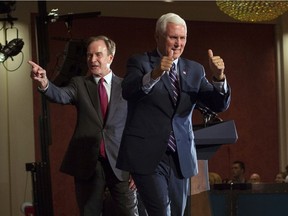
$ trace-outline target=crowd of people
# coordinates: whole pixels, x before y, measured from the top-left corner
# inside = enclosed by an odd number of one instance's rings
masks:
[[[220,175],[217,173],[213,172],[209,172],[209,181],[210,185],[226,183],[230,184],[232,183],[239,184],[244,183],[242,184],[249,183],[253,184],[258,183],[264,183],[261,179],[261,177],[259,173],[253,173],[247,178],[245,175],[245,164],[243,161],[237,160],[232,163],[231,170],[231,179],[226,178],[222,179]],[[288,165],[285,167],[285,171],[281,171],[276,174],[274,181],[265,183],[288,183]]]

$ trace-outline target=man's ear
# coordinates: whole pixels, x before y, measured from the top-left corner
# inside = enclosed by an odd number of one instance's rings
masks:
[[[112,63],[114,58],[114,56],[112,55],[109,56],[110,62],[111,63]]]

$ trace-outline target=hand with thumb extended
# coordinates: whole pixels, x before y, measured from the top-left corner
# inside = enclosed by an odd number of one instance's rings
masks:
[[[208,51],[209,64],[210,68],[213,73],[213,76],[218,80],[223,80],[225,77],[224,73],[225,65],[223,59],[219,56],[214,56],[213,52],[210,48]]]
[[[174,60],[173,57],[174,51],[171,49],[169,53],[168,57],[172,59],[172,62]]]
[[[208,55],[210,59],[213,57],[213,52],[210,48],[208,51]]]
[[[168,56],[163,56],[159,65],[160,66],[158,66],[153,70],[151,74],[151,78],[155,80],[156,79],[161,76],[167,71],[169,71],[172,66],[174,58],[173,60],[173,58],[174,50],[173,52],[172,48],[168,54]]]

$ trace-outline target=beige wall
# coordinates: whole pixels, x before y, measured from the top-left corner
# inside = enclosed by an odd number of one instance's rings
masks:
[[[20,207],[23,202],[32,200],[32,193],[30,173],[25,171],[25,163],[33,162],[35,160],[34,153],[33,107],[32,88],[32,83],[29,76],[30,66],[26,63],[31,57],[31,44],[36,41],[31,41],[30,28],[30,12],[37,12],[37,2],[26,2],[18,1],[16,7],[16,11],[11,14],[19,19],[13,25],[19,29],[19,37],[24,39],[25,44],[23,49],[24,57],[23,63],[17,71],[13,72],[9,72],[0,64],[0,96],[1,100],[0,105],[0,168],[1,172],[0,179],[0,215],[11,216],[23,215],[20,211]],[[64,14],[71,12],[78,13],[100,11],[103,16],[117,16],[138,17],[155,18],[163,13],[172,11],[181,14],[185,19],[211,21],[234,21],[217,10],[215,6],[208,2],[157,3],[155,2],[129,2],[125,4],[117,2],[67,2],[47,1],[47,10],[49,11],[53,8],[59,8],[59,13]],[[288,29],[287,25],[288,21],[288,16],[286,15],[278,21],[279,33],[280,31],[278,47],[282,49],[278,52],[279,56],[279,96],[280,122],[281,158],[281,163],[279,166],[282,170],[288,162],[287,157],[288,152],[286,145],[288,143],[286,135],[287,131],[288,118],[285,114],[288,108],[288,92],[286,84],[288,81],[288,64],[281,60],[288,58]],[[18,66],[21,59],[21,54],[19,54],[14,61],[8,60],[4,64],[9,68],[14,68]],[[0,43],[5,44],[4,32],[0,30]],[[9,31],[9,41],[15,37],[13,31]]]
[[[278,63],[278,87],[279,109],[279,125],[280,155],[280,166],[281,170],[286,170],[284,169],[288,162],[288,117],[287,113],[288,109],[288,60],[287,62],[288,56],[288,15],[287,13],[282,16],[280,21],[278,26],[277,24],[277,36],[278,40],[277,41]]]
[[[23,38],[25,44],[22,50],[24,54],[23,63],[19,69],[13,72],[7,72],[1,63],[0,68],[0,96],[1,100],[0,107],[0,168],[1,172],[0,179],[0,215],[14,216],[23,215],[20,211],[20,207],[23,201],[31,201],[31,181],[30,174],[25,171],[25,163],[34,161],[34,143],[33,120],[32,88],[31,81],[29,77],[29,72],[30,68],[26,62],[27,62],[31,55],[30,42],[30,11],[26,10],[19,10],[20,6],[17,5],[17,10],[13,12],[13,16],[19,18],[14,23],[14,27],[17,27],[19,31],[19,38]],[[19,66],[22,58],[21,53],[14,58],[14,61],[8,60],[4,63],[7,68],[11,70]],[[16,37],[16,32],[13,28],[8,31],[8,42]],[[0,43],[5,44],[4,30],[0,31]],[[31,3],[27,3],[26,7],[35,11],[35,6]],[[10,29],[10,24],[6,26]]]

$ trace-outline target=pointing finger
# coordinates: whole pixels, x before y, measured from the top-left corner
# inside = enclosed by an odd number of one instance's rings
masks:
[[[28,63],[33,67],[38,67],[38,69],[42,69],[39,65],[34,62],[29,60]]]

